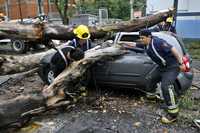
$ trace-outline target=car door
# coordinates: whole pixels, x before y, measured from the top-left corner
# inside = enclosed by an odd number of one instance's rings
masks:
[[[149,77],[146,77],[151,70],[152,70],[155,65],[151,59],[146,55],[146,53],[135,52],[134,50],[129,50],[129,53],[126,54],[118,57],[113,60],[112,60],[101,62],[95,67],[95,75],[97,83],[107,85],[114,85],[126,87],[144,87],[147,79]]]

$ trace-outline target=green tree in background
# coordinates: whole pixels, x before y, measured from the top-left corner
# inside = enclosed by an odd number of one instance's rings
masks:
[[[55,4],[58,11],[62,20],[63,24],[68,24],[69,20],[68,11],[68,0],[54,0],[54,4]]]
[[[115,18],[125,20],[129,20],[130,18],[130,0],[77,0],[76,3],[76,10],[80,13],[85,14],[83,13],[88,13],[96,15],[98,15],[98,9],[101,8],[107,8],[108,10],[108,17],[111,18]],[[68,24],[69,20],[69,17],[74,16],[72,15],[76,12],[75,11],[69,10],[68,7],[68,1],[70,0],[54,0],[54,2],[58,10],[63,21],[63,24]],[[134,0],[134,2],[133,6],[134,10],[141,10],[144,14],[146,0]]]
[[[98,13],[98,9],[101,8],[107,8],[108,10],[108,14],[109,18],[116,18],[124,20],[126,20],[130,19],[130,0],[94,0],[79,0],[77,4],[77,8],[80,14],[81,13],[89,13],[97,15]],[[146,0],[134,0],[134,2],[133,6],[134,10],[141,10],[144,14]]]

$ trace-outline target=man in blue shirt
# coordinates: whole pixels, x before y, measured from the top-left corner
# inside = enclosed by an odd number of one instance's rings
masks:
[[[179,73],[184,70],[184,66],[182,62],[182,58],[181,56],[176,49],[176,48],[169,44],[165,41],[159,38],[155,37],[153,37],[150,30],[146,29],[147,30],[141,30],[139,33],[141,42],[147,47],[146,52],[149,57],[157,64],[158,64],[160,69],[161,75],[161,87],[165,103],[166,103],[167,107],[167,114],[161,118],[161,122],[166,123],[170,123],[174,122],[177,118],[179,110],[179,109],[175,95],[174,91],[174,87],[173,85]]]

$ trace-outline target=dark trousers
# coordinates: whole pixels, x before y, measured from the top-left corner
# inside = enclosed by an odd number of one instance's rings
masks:
[[[180,71],[178,65],[177,67],[163,68],[160,69],[161,75],[161,87],[163,95],[165,102],[168,107],[168,109],[174,109],[178,107],[177,102],[176,95],[175,93],[177,88],[174,87],[174,84],[177,77]]]

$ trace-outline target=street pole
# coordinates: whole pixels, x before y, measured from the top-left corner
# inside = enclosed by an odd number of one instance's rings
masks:
[[[6,0],[5,3],[5,7],[7,19],[8,22],[9,19],[9,4],[8,0]]]
[[[41,4],[41,0],[36,1],[38,2],[38,17],[41,13],[42,14]]]
[[[178,0],[174,0],[174,5],[173,5],[175,9],[175,12],[173,20],[174,18],[174,26],[176,27],[177,18],[178,6]]]
[[[21,6],[21,2],[22,1],[18,0],[19,10],[20,14],[21,24],[23,22],[22,13]]]
[[[52,5],[50,0],[48,0],[48,5],[49,9],[48,16],[49,18],[52,14],[52,10],[51,5]]]
[[[134,13],[133,6],[134,0],[130,0],[130,18],[132,21],[134,17],[133,14]]]

